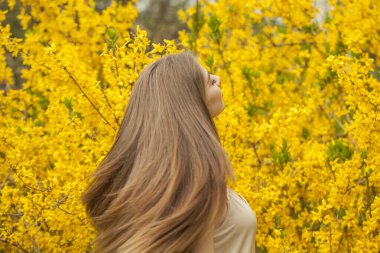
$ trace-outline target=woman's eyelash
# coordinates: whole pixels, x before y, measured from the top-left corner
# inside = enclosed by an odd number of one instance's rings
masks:
[[[210,73],[208,71],[208,77],[210,81],[211,79],[211,85],[214,85],[216,82],[216,80],[212,78],[211,77]]]

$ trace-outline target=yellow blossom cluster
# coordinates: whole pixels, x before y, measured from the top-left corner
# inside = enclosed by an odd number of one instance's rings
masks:
[[[327,8],[321,9],[310,0],[221,0],[214,2],[199,0],[195,6],[179,12],[179,17],[190,29],[179,32],[181,45],[199,54],[202,65],[221,78],[225,111],[214,119],[222,142],[231,160],[237,181],[230,185],[244,196],[256,213],[258,222],[257,252],[378,252],[380,248],[380,137],[379,93],[380,29],[380,2],[375,0],[329,0]],[[138,26],[135,34],[130,31],[137,13],[133,2],[115,1],[100,13],[95,10],[95,0],[23,0],[18,18],[25,32],[25,38],[12,37],[8,23],[0,27],[0,80],[5,86],[0,102],[0,201],[1,205],[0,252],[59,252],[63,251],[90,252],[95,233],[79,199],[87,184],[86,179],[106,154],[113,142],[135,81],[145,66],[163,55],[178,52],[175,41],[165,40],[163,44],[152,44],[152,51],[146,51],[150,44],[147,33]],[[25,67],[22,71],[23,89],[13,89],[13,73],[5,58],[8,51],[14,57],[20,57]],[[0,22],[6,21],[7,11],[0,11]],[[7,0],[8,8],[13,9],[15,1]]]
[[[87,185],[87,178],[110,149],[119,127],[133,86],[140,72],[146,65],[164,55],[177,52],[176,44],[170,40],[164,40],[164,44],[153,44],[152,51],[147,51],[150,44],[146,31],[137,26],[135,34],[131,29],[137,14],[134,0],[124,4],[119,1],[115,1],[100,13],[95,8],[96,0],[57,1],[35,0],[23,0],[18,17],[25,32],[25,38],[12,37],[9,24],[0,27],[1,46],[0,53],[0,80],[6,87],[1,93],[0,106],[0,201],[1,205],[0,236],[0,251],[11,252],[87,252],[91,250],[95,232],[80,200],[81,195]],[[21,73],[23,80],[22,89],[13,89],[13,73],[6,60],[6,53],[21,59],[24,66]],[[7,1],[8,10],[0,11],[0,21],[7,21],[6,17],[15,5],[15,1]]]
[[[257,252],[380,252],[380,98],[380,2],[371,0],[340,0],[322,1],[300,0],[221,0],[214,2],[200,0],[191,8],[179,11],[178,16],[188,27],[190,31],[183,30],[179,33],[182,44],[198,53],[208,70],[220,76],[226,109],[216,120],[223,143],[232,161],[236,176],[236,183],[230,185],[246,198],[256,213],[258,222],[257,243]]]

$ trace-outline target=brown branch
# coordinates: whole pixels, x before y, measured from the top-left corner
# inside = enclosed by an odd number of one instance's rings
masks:
[[[317,43],[314,41],[309,42],[305,41],[301,42],[295,42],[279,44],[276,44],[268,34],[264,33],[263,34],[269,41],[271,45],[272,46],[262,46],[262,50],[264,48],[281,47],[290,46],[288,47],[295,46],[300,46],[308,44],[308,43],[314,46],[314,47],[321,56],[325,58],[325,54],[319,49]]]
[[[72,213],[66,210],[65,210],[59,206],[57,206],[57,208],[63,211],[68,214],[73,215],[79,214],[77,213],[79,212]]]
[[[198,28],[199,24],[199,8],[200,10],[199,5],[200,7],[199,2],[199,0],[196,0],[196,5],[195,3],[196,8],[195,19],[195,34],[194,38],[195,36],[194,43],[194,51],[196,55],[197,52],[197,40],[199,32],[199,26]]]
[[[79,128],[81,128],[74,120],[74,119],[71,115],[69,111],[70,122],[71,122]]]
[[[54,204],[53,209],[57,208],[58,207],[66,201],[68,197],[71,190],[71,188],[69,192],[67,195],[63,194],[63,197]]]
[[[15,247],[21,250],[23,251],[21,252],[27,252],[25,253],[31,252],[27,250],[20,246],[20,244],[16,242],[12,242],[12,243],[9,241],[5,239],[1,238],[0,237],[0,242],[2,242]]]
[[[104,94],[104,90],[102,88],[100,89],[107,103],[107,104],[112,111],[112,107],[105,93]],[[115,121],[118,125],[120,128],[120,124],[118,118],[116,116],[114,111],[113,110],[113,114]]]
[[[329,231],[329,235],[330,241],[329,239],[330,243],[330,252],[332,252],[332,239],[331,226],[329,226],[330,230]]]
[[[63,211],[68,214],[74,215],[78,214],[78,212],[74,213],[72,213],[66,210],[59,206],[64,203],[65,203],[68,198],[70,193],[72,189],[70,189],[67,195],[65,194],[63,194],[63,197],[54,204],[53,209],[56,209],[57,208]]]
[[[226,129],[223,139],[223,143],[225,143],[226,139],[226,135],[228,131],[227,130],[227,129],[229,125],[228,121],[226,125]]]
[[[50,69],[52,68],[44,64],[42,64],[38,62],[32,57],[28,58],[30,59],[38,65],[42,66],[48,69],[48,70],[52,70]],[[26,53],[21,49],[20,48],[20,52],[25,55],[29,57],[30,55]]]
[[[117,79],[119,76],[119,74],[118,67],[115,54],[113,52],[114,58],[115,56],[114,60],[116,72]]]
[[[227,66],[226,61],[225,61],[223,53],[220,47],[220,42],[218,42],[218,52],[222,59],[223,65],[223,67],[227,73],[231,86],[231,89],[233,98],[235,98],[234,89],[234,83],[232,79],[231,74],[228,67]]]
[[[37,251],[35,239],[34,241],[33,236],[28,233],[29,236],[33,245],[34,251],[36,252],[40,252],[38,251]],[[29,232],[29,225],[24,219],[23,222],[24,226],[27,232],[28,230]]]
[[[1,185],[0,186],[0,195],[1,193],[1,192],[7,181],[10,175],[11,170],[8,170],[8,174],[7,175],[4,179]]]
[[[372,218],[371,199],[370,193],[369,178],[370,174],[369,176],[366,172],[366,177],[365,175],[366,181],[366,192],[367,202],[366,200],[368,208],[370,217]]]
[[[262,163],[263,163],[261,158],[259,156],[257,152],[256,146],[261,142],[259,141],[258,141],[254,143],[253,142],[252,146],[254,150],[254,153],[258,161],[258,167],[260,168],[262,167]]]
[[[17,170],[10,162],[11,161],[7,160],[10,168],[11,168],[11,169],[16,175],[18,177],[25,187],[31,190],[40,191],[40,192],[44,192],[47,191],[43,189],[43,190],[35,188],[36,187],[31,186],[26,183],[25,182],[22,178],[18,175]]]
[[[95,105],[87,95],[81,87],[76,80],[67,69],[66,66],[63,66],[63,68],[69,76],[70,78],[74,83],[80,90],[82,93],[90,103],[92,106],[103,119],[104,121],[116,131],[116,130],[108,121],[98,109]]]

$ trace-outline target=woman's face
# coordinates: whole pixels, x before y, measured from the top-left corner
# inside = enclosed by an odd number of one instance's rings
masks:
[[[222,92],[220,88],[220,77],[209,73],[202,65],[201,67],[204,73],[204,77],[206,81],[206,103],[209,111],[212,117],[214,117],[221,113],[225,107],[224,102],[222,98]]]

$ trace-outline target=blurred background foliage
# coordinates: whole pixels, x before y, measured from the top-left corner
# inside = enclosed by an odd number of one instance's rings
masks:
[[[24,9],[0,13],[1,26],[0,69],[6,81],[1,84],[5,89],[0,101],[0,190],[0,201],[3,213],[0,217],[0,241],[7,252],[16,247],[26,252],[41,252],[55,252],[63,248],[68,252],[81,252],[89,248],[94,233],[78,199],[86,184],[85,178],[109,150],[134,84],[142,68],[162,55],[176,52],[177,44],[197,53],[203,65],[211,72],[221,77],[225,110],[215,120],[223,145],[230,157],[237,180],[234,189],[247,199],[258,217],[257,252],[380,252],[380,87],[379,63],[380,59],[380,2],[376,0],[237,0],[201,1],[104,1],[86,0],[7,0],[15,4],[24,3]],[[20,69],[25,80],[19,78]],[[12,27],[12,35],[8,30],[10,23]]]
[[[185,9],[196,4],[196,0],[138,0],[135,7],[138,9],[138,16],[134,23],[140,25],[141,29],[147,31],[149,40],[153,43],[158,43],[163,41],[163,39],[178,40],[178,31],[185,29],[187,29],[186,25],[178,19],[178,10]],[[16,0],[14,9],[8,11],[6,18],[2,23],[2,25],[9,24],[11,28],[12,37],[24,38],[25,31],[21,28],[20,20],[16,17],[20,12],[20,0]],[[19,55],[19,58],[10,57],[10,53],[7,53],[6,57],[8,66],[14,71],[14,88],[18,89],[22,87],[22,79],[20,75],[23,65]],[[96,10],[100,13],[114,2],[118,2],[125,5],[132,1],[126,0],[96,0]],[[0,10],[6,10],[8,5],[6,1],[0,1]],[[6,83],[2,82],[0,85],[0,89],[4,89]],[[136,25],[134,25],[130,32],[136,32]],[[152,50],[152,45],[150,44],[147,50]],[[33,26],[33,19],[29,25]]]

